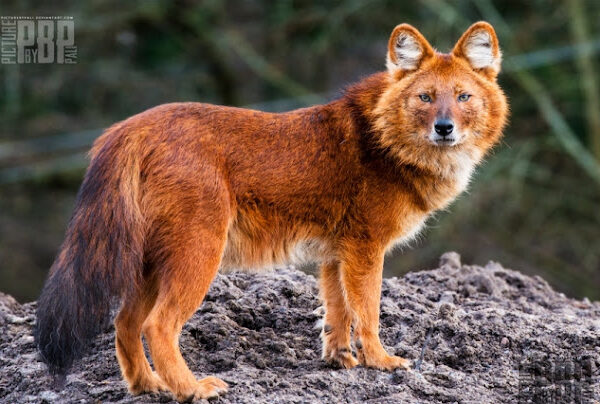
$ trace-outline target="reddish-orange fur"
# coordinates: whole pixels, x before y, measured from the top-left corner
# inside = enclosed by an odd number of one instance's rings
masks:
[[[359,364],[385,370],[409,367],[409,360],[387,354],[379,339],[379,306],[384,254],[396,244],[410,238],[432,212],[446,207],[466,186],[472,169],[499,139],[507,116],[506,100],[495,79],[498,69],[471,67],[464,45],[477,32],[489,35],[491,43],[478,48],[500,58],[496,37],[490,25],[479,22],[467,30],[451,54],[436,53],[416,29],[405,24],[397,27],[390,38],[389,63],[415,64],[413,69],[399,68],[373,75],[349,88],[343,97],[330,103],[280,114],[195,103],[161,105],[115,125],[97,140],[91,153],[93,164],[101,164],[106,172],[104,184],[136,219],[132,226],[143,262],[137,287],[124,290],[121,310],[115,321],[117,354],[123,375],[133,393],[169,388],[179,400],[216,395],[227,386],[215,377],[197,381],[186,365],[178,349],[178,337],[183,325],[199,306],[219,268],[259,268],[293,261],[297,254],[321,264],[321,291],[326,311],[323,335],[323,358],[349,368]],[[433,145],[428,139],[434,121],[441,113],[452,118],[463,135],[462,142],[452,146]],[[146,337],[157,373],[153,373],[144,355],[140,335]],[[417,59],[395,46],[408,35],[410,50],[421,50]],[[468,102],[458,103],[455,96],[464,91],[472,95]],[[424,103],[418,95],[427,91],[434,101]],[[108,202],[100,214],[106,215],[113,207]],[[351,340],[356,343],[356,358],[351,354]]]

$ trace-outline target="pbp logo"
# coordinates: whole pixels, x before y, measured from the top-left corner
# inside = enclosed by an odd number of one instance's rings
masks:
[[[38,63],[47,64],[51,63],[66,64],[72,64],[77,63],[77,49],[75,42],[74,22],[73,17],[0,17],[0,63],[5,64],[29,64]]]

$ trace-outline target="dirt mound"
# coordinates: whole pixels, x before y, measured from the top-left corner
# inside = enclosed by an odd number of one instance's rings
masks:
[[[555,291],[541,278],[526,276],[491,262],[484,267],[461,265],[457,253],[447,253],[442,257],[440,269],[410,273],[402,278],[385,279],[382,292],[381,337],[389,351],[414,360],[415,370],[389,373],[359,367],[349,370],[333,369],[320,360],[320,306],[315,278],[295,270],[285,270],[264,274],[236,273],[218,276],[202,306],[185,327],[181,339],[182,353],[197,376],[216,375],[229,383],[231,391],[217,400],[222,403],[332,403],[355,402],[384,403],[505,403],[523,401],[546,403],[591,402],[600,397],[598,370],[600,363],[600,303],[570,299]],[[35,402],[171,402],[167,394],[130,396],[121,378],[115,356],[112,327],[99,336],[86,357],[77,363],[63,391],[52,391],[51,381],[34,348],[32,333],[35,303],[20,305],[9,296],[0,295],[0,402],[14,403]]]

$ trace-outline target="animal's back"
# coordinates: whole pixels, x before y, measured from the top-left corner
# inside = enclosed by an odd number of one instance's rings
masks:
[[[349,123],[343,121],[339,110],[329,105],[312,107],[284,113],[269,113],[246,109],[199,103],[174,103],[159,106],[146,111],[124,121],[119,125],[127,125],[131,143],[136,142],[137,151],[148,163],[159,160],[172,166],[180,161],[197,159],[197,164],[216,164],[227,176],[236,195],[251,194],[255,197],[263,198],[271,203],[285,194],[302,198],[326,192],[342,184],[334,181],[343,174],[346,183],[357,170],[356,142]]]

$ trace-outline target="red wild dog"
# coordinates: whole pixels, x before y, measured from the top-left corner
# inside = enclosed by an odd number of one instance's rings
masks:
[[[385,370],[410,367],[409,360],[388,354],[379,339],[379,307],[384,253],[414,236],[431,213],[445,207],[466,188],[474,168],[500,137],[507,118],[507,100],[495,80],[500,68],[501,53],[493,27],[483,21],[470,26],[449,54],[437,53],[416,29],[403,23],[392,30],[387,53],[387,71],[373,75],[348,88],[344,95],[328,104],[277,114],[197,103],[178,103],[156,107],[110,127],[94,144],[89,165],[63,245],[51,269],[37,307],[36,342],[52,373],[63,376],[110,316],[110,297],[119,297],[122,306],[115,320],[117,358],[132,394],[167,389],[179,400],[212,397],[226,390],[227,384],[213,376],[197,380],[180,354],[178,337],[183,325],[201,303],[219,268],[257,269],[287,262],[298,252],[321,265],[321,295],[324,303],[323,359],[346,368],[360,365]],[[146,338],[156,371],[152,370],[142,347],[141,336]],[[356,357],[351,352],[351,341],[355,341]]]

